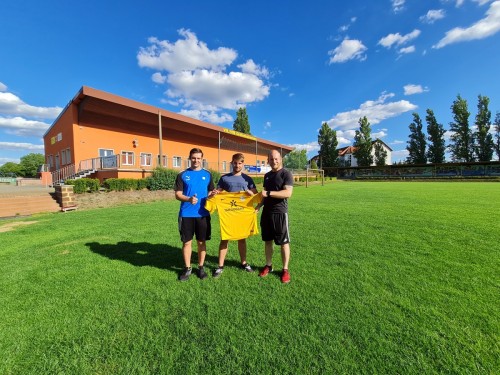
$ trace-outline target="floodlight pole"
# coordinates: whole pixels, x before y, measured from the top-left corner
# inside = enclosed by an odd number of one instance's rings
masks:
[[[217,169],[219,173],[221,172],[220,159],[220,153],[221,139],[221,135],[219,130],[218,135],[218,167]]]

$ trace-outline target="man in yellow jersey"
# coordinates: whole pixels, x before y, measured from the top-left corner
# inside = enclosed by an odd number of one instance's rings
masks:
[[[217,191],[236,192],[244,192],[250,196],[251,196],[257,193],[256,187],[252,178],[244,173],[244,155],[240,153],[237,153],[233,155],[231,163],[232,167],[232,172],[222,176],[217,185]],[[218,268],[213,271],[213,277],[217,278],[222,274],[224,267],[224,263],[228,248],[228,240],[222,239],[219,246],[219,259]],[[238,247],[241,263],[241,268],[248,272],[253,272],[253,270],[247,262],[246,256],[247,252],[246,237],[238,240]]]
[[[276,150],[272,150],[268,156],[268,162],[272,170],[265,174],[262,194],[263,198],[262,204],[264,208],[261,217],[261,232],[262,240],[265,241],[265,247],[266,265],[258,275],[263,278],[273,271],[272,265],[273,243],[281,247],[281,254],[283,265],[281,276],[282,283],[290,283],[290,275],[288,271],[288,266],[290,255],[290,240],[288,220],[288,198],[292,197],[293,185],[293,177],[290,171],[283,168],[282,159],[280,152]]]

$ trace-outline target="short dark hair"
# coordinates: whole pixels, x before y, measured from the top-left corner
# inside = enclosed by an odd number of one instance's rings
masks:
[[[189,158],[191,158],[193,154],[197,153],[201,153],[201,154],[203,158],[203,153],[201,149],[199,148],[194,148],[192,149],[191,149],[189,154]]]
[[[232,156],[232,161],[236,161],[243,160],[244,162],[244,155],[241,153],[237,153]]]

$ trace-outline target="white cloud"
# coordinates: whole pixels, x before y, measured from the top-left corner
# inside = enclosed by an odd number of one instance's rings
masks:
[[[404,86],[404,95],[408,95],[419,94],[424,92],[428,92],[430,90],[426,87],[422,87],[421,85],[408,84]]]
[[[444,9],[440,9],[438,10],[429,10],[426,15],[420,17],[420,21],[422,22],[431,24],[440,19],[444,18],[446,13]]]
[[[382,93],[380,97],[376,100],[370,100],[361,104],[359,108],[351,111],[338,113],[331,119],[327,122],[333,129],[350,130],[359,128],[358,120],[366,115],[371,125],[377,124],[386,119],[398,116],[403,113],[414,110],[418,107],[407,100],[403,100],[392,102],[385,102],[395,94],[390,93]]]
[[[243,64],[238,65],[238,69],[239,67],[243,73],[248,73],[254,75],[258,77],[267,78],[269,77],[269,71],[266,67],[262,67],[256,64],[255,63],[252,59],[249,59]]]
[[[365,52],[367,49],[360,40],[346,39],[342,40],[342,43],[333,50],[330,50],[327,54],[331,56],[329,62],[330,64],[335,63],[341,63],[345,62],[349,60],[359,60],[364,61],[366,58]]]
[[[318,141],[314,141],[304,144],[289,144],[286,146],[294,147],[296,151],[301,150],[306,150],[307,153],[312,152],[319,151],[320,148],[317,142]]]
[[[390,48],[394,45],[399,46],[405,44],[419,36],[421,32],[417,29],[416,29],[411,32],[405,35],[401,35],[400,33],[394,33],[396,34],[391,33],[384,37],[379,40],[378,44],[382,45],[383,47]]]
[[[389,144],[395,145],[402,144],[406,144],[406,141],[398,140],[395,140]]]
[[[19,158],[15,159],[11,158],[0,157],[0,166],[4,165],[6,163],[10,162],[18,164],[20,163],[20,159]]]
[[[432,47],[438,49],[451,44],[461,42],[486,38],[500,31],[500,1],[494,1],[490,6],[485,15],[487,16],[467,28],[456,27],[446,32],[445,37]]]
[[[493,0],[471,0],[477,3],[481,6]]]
[[[20,117],[12,117],[12,118],[0,116],[0,130],[4,130],[8,134],[19,136],[35,136],[42,137],[46,130],[49,128],[50,124],[45,123],[40,121],[30,120]]]
[[[184,109],[179,112],[183,115],[200,120],[212,123],[217,124],[223,123],[229,121],[233,121],[233,117],[225,112],[220,114],[214,111],[207,111],[194,109],[184,110]]]
[[[221,47],[215,50],[210,50],[205,43],[198,40],[196,35],[189,30],[181,29],[177,32],[185,39],[180,39],[173,43],[166,41],[162,41],[154,37],[147,39],[151,46],[145,47],[141,47],[137,56],[140,67],[146,67],[162,71],[163,70],[170,72],[179,72],[185,70],[209,69],[218,71],[233,63],[238,54],[233,49]]]
[[[265,85],[261,79],[255,75],[241,72],[234,72],[226,73],[204,70],[198,70],[194,71],[187,71],[171,74],[168,77],[167,81],[170,88],[166,91],[169,98],[177,98],[181,97],[185,98],[185,105],[189,107],[200,105],[207,105],[229,109],[237,109],[245,104],[263,100],[269,95],[269,86]]]
[[[406,160],[409,155],[409,154],[408,150],[404,149],[400,150],[394,150],[391,152],[391,156],[393,163],[399,161]]]
[[[230,48],[220,47],[216,49],[209,49],[206,43],[199,41],[195,33],[185,29],[180,29],[178,34],[182,37],[174,42],[162,41],[154,37],[148,39],[149,47],[141,47],[137,55],[139,67],[151,68],[157,70],[151,77],[154,82],[160,84],[166,84],[167,103],[174,103],[183,107],[182,113],[190,114],[190,116],[212,122],[219,123],[231,120],[231,116],[225,113],[217,114],[224,109],[236,109],[251,103],[263,100],[270,94],[270,84],[266,81],[270,78],[270,73],[267,67],[256,64],[251,58],[239,65],[232,72],[229,67],[234,63],[238,56],[237,52]]]
[[[395,13],[399,12],[403,9],[405,4],[405,0],[392,0],[392,6],[393,10]]]
[[[415,46],[412,45],[412,46],[405,47],[400,49],[398,52],[401,54],[407,54],[415,52]]]
[[[44,145],[42,144],[37,145],[37,144],[26,143],[4,142],[0,142],[0,148],[5,150],[24,151],[43,151],[44,149]]]
[[[159,84],[164,84],[166,82],[167,78],[167,76],[165,76],[158,72],[157,72],[152,75],[152,81]]]
[[[271,122],[267,121],[264,125],[264,129],[266,130],[270,129],[272,125]]]
[[[0,83],[0,92],[8,91],[7,90],[7,86],[1,82]]]
[[[17,96],[11,93],[7,92],[0,92],[0,115],[17,115],[25,117],[52,119],[58,116],[62,109],[61,107],[38,107],[26,104]]]

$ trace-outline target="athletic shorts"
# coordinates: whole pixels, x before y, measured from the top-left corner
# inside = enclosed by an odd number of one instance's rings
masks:
[[[181,236],[181,241],[184,243],[192,240],[195,234],[198,241],[205,241],[211,239],[211,216],[206,216],[204,217],[195,218],[191,217],[179,217],[178,222],[179,231]]]
[[[263,241],[269,241],[274,240],[275,245],[281,245],[286,244],[290,242],[289,230],[288,221],[288,213],[276,213],[266,214],[262,213],[260,221],[261,229],[261,236]]]

